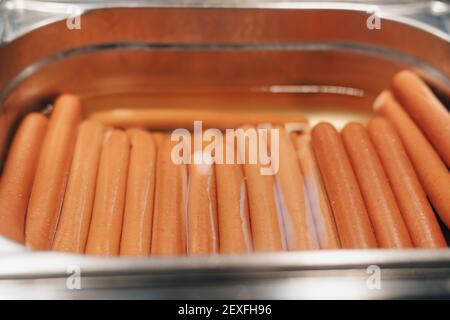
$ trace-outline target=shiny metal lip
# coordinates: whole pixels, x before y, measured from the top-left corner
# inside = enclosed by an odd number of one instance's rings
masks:
[[[215,8],[220,9],[262,9],[297,10],[330,10],[353,11],[360,12],[366,14],[372,14],[375,12],[378,17],[389,20],[398,22],[421,29],[434,35],[450,43],[450,36],[448,33],[438,29],[416,19],[409,18],[404,16],[407,12],[404,4],[412,4],[416,6],[412,11],[420,9],[429,4],[429,2],[405,1],[398,1],[393,3],[385,2],[362,3],[333,1],[322,2],[306,1],[307,2],[297,1],[257,0],[247,1],[231,0],[233,1],[221,0],[214,0],[210,1],[198,0],[140,0],[128,1],[116,0],[98,3],[87,1],[80,1],[75,4],[68,1],[54,1],[22,0],[17,8],[14,5],[14,1],[5,0],[2,6],[0,2],[0,13],[16,9],[58,14],[61,15],[53,18],[50,17],[41,21],[28,25],[20,30],[12,37],[0,39],[0,44],[8,43],[25,34],[40,27],[74,16],[74,9],[77,15],[81,15],[93,10],[101,9],[124,8],[206,8],[211,9]],[[450,9],[446,5],[443,9],[446,15],[450,15]],[[389,8],[389,11],[383,10],[383,6]]]
[[[180,50],[187,51],[225,51],[230,50],[253,51],[257,50],[272,51],[282,50],[285,51],[322,51],[333,50],[346,52],[346,51],[365,54],[371,56],[388,58],[395,61],[405,62],[426,71],[447,86],[450,87],[450,80],[437,69],[424,62],[409,55],[385,48],[354,43],[329,43],[289,43],[233,44],[226,43],[222,44],[198,44],[164,43],[115,42],[117,43],[104,43],[72,49],[50,55],[28,66],[14,77],[0,92],[0,111],[2,110],[4,101],[17,86],[35,72],[49,64],[75,56],[109,50],[131,50],[174,51]]]
[[[388,250],[384,249],[352,250],[332,250],[275,253],[256,253],[244,256],[240,255],[223,255],[204,257],[198,257],[154,258],[150,259],[140,258],[113,258],[85,256],[81,255],[45,252],[32,252],[12,254],[1,257],[0,272],[0,280],[42,277],[65,277],[68,266],[77,265],[86,276],[105,275],[126,275],[152,273],[165,274],[177,273],[230,272],[256,272],[317,270],[356,269],[365,270],[368,266],[375,265],[381,268],[393,268],[404,269],[420,267],[427,268],[441,268],[448,269],[450,265],[450,250],[445,249],[425,250],[412,249],[408,250]]]

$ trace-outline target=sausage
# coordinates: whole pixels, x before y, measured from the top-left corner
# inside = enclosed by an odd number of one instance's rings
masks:
[[[48,121],[46,117],[39,113],[29,113],[22,121],[16,133],[8,154],[0,184],[0,234],[20,243],[24,243],[25,239],[24,231],[25,227],[25,218],[29,199],[36,170],[37,161],[41,148],[42,143],[47,129]]]
[[[53,250],[58,251],[78,253],[84,253],[90,225],[94,200],[95,190],[100,156],[105,128],[100,122],[93,120],[86,120],[80,124],[68,181],[59,223],[57,229],[53,246]]]
[[[393,193],[391,189],[382,165],[374,147],[366,130],[362,124],[355,122],[351,122],[344,127],[341,134],[361,191],[374,229],[378,244],[382,248],[412,248],[412,242]]]
[[[325,122],[317,124],[311,131],[312,145],[332,208],[342,246],[344,248],[374,248],[378,246],[360,190],[342,141],[340,135],[332,125]]]
[[[130,146],[130,142],[127,134],[123,131],[115,129],[106,132],[100,159],[93,211],[86,248],[86,254],[106,256],[115,256],[119,254],[123,220],[126,186],[129,160]]]
[[[187,251],[188,255],[201,255],[214,254],[219,251],[219,238],[217,218],[217,208],[216,185],[214,167],[213,163],[203,163],[201,164],[189,164],[189,171],[188,196],[188,214],[187,243]]]
[[[76,138],[78,125],[81,118],[81,105],[79,99],[72,95],[65,94],[57,98],[50,118],[46,135],[43,142],[42,147],[37,166],[36,173],[28,207],[25,231],[25,242],[27,246],[37,250],[46,250],[51,248],[60,214],[71,163],[73,150]]]
[[[446,166],[434,149],[419,129],[408,115],[398,103],[389,91],[383,91],[375,101],[373,106],[377,115],[383,116],[389,119],[396,129],[400,137],[422,185],[431,202],[444,223],[450,228],[450,175]]]
[[[279,130],[279,137],[278,150],[272,148],[271,153],[273,155],[278,152],[279,156],[279,170],[275,177],[278,197],[280,204],[284,225],[284,230],[287,242],[287,249],[292,250],[319,249],[319,241],[316,233],[316,229],[304,186],[304,182],[296,152],[290,136],[283,127],[273,127]],[[271,142],[271,147],[276,146]]]
[[[449,168],[450,166],[450,113],[429,88],[417,75],[410,71],[405,70],[397,74],[394,78],[392,84],[392,91],[395,97],[400,103],[424,134],[429,140]]]
[[[162,132],[156,132],[156,131],[151,133],[154,141],[155,142],[157,147],[159,147],[161,143],[164,139],[166,137],[166,133]]]
[[[306,190],[314,220],[317,234],[321,250],[322,249],[335,249],[340,248],[340,241],[333,215],[326,192],[311,145],[311,138],[310,134],[305,132],[295,137],[295,141],[297,149],[297,153],[304,179]]]
[[[186,226],[187,204],[187,172],[185,164],[175,164],[171,158],[171,152],[176,143],[171,141],[168,135],[160,144],[157,155],[155,200],[152,238],[151,255],[160,256],[177,256],[186,254]]]
[[[128,175],[123,226],[120,249],[121,256],[146,256],[150,255],[153,216],[154,193],[156,168],[156,144],[151,134],[143,130],[137,129],[130,129],[127,131],[131,144],[131,148]]]
[[[401,142],[400,137],[388,120],[380,117],[375,117],[369,123],[368,128],[370,136],[379,155],[393,191],[404,220],[408,228],[414,246],[420,248],[446,248],[447,244],[441,230],[438,222],[422,188],[412,165]]]
[[[90,114],[90,118],[96,119],[108,125],[125,128],[134,127],[140,127],[156,129],[191,128],[196,120],[201,120],[204,128],[216,128],[221,129],[234,128],[247,123],[255,124],[268,122],[277,124],[292,123],[306,123],[305,117],[294,113],[283,113],[272,111],[262,111],[258,112],[246,111],[237,112],[224,110],[200,109],[178,109],[156,108],[147,108],[145,109],[116,109],[104,111],[98,111]]]
[[[251,150],[247,141],[250,139],[246,139],[246,144],[238,146],[238,151],[242,160],[247,183],[251,225],[254,249],[256,251],[281,251],[285,249],[285,240],[281,230],[282,227],[281,214],[278,209],[276,199],[276,189],[275,180],[273,175],[265,175],[261,174],[262,165],[259,158],[255,163],[251,163],[248,155]],[[256,129],[249,126],[245,126],[240,129],[247,133],[249,129]],[[259,144],[259,148],[265,148],[268,144]]]
[[[232,164],[215,164],[217,191],[218,215],[219,227],[220,253],[246,253],[251,252],[253,247],[249,216],[249,211],[247,193],[247,188],[242,166],[237,163]]]

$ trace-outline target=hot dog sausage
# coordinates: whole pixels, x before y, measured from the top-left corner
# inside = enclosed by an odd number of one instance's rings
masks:
[[[383,248],[408,248],[412,247],[412,242],[390,186],[381,163],[373,145],[366,130],[362,124],[355,122],[351,122],[344,127],[341,134],[361,191],[372,223],[379,246]]]
[[[294,113],[284,114],[284,113],[264,111],[256,112],[243,111],[235,112],[207,109],[186,109],[148,108],[146,109],[116,109],[105,111],[98,111],[91,114],[90,118],[96,119],[108,125],[125,128],[134,127],[139,127],[159,129],[184,128],[191,128],[195,120],[202,120],[204,128],[216,128],[220,129],[233,128],[246,123],[258,124],[259,123],[268,123],[283,124],[287,122],[297,122],[302,123],[306,122],[305,117]]]
[[[410,71],[401,71],[394,77],[392,85],[393,94],[414,121],[420,128],[442,158],[448,167],[450,167],[450,113],[422,80],[417,75]]]
[[[450,228],[450,175],[447,168],[439,156],[412,120],[397,102],[389,91],[383,91],[374,103],[374,107],[376,114],[384,116],[390,120],[399,134],[420,181],[423,186],[425,191],[439,215],[445,224]]]
[[[156,145],[151,134],[145,131],[138,129],[129,129],[127,133],[130,139],[131,145],[131,149],[127,185],[126,198],[120,252],[121,255],[130,256],[147,256],[150,254],[153,216],[154,193],[156,168]]]
[[[12,144],[4,167],[2,178],[0,184],[0,234],[20,243],[24,243],[25,239],[24,233],[25,225],[25,219],[27,208],[37,164],[36,159],[38,159],[43,139],[46,133],[48,121],[46,117],[39,113],[31,113],[24,118],[17,131]]]
[[[215,166],[216,170],[217,192],[218,210],[220,249],[220,253],[244,253],[252,251],[252,238],[250,226],[247,192],[247,188],[241,164],[233,163],[235,164],[218,164]]]
[[[53,241],[61,209],[72,158],[72,154],[76,138],[77,130],[81,115],[81,106],[78,98],[71,95],[61,95],[55,102],[51,117],[49,123],[47,132],[42,145],[42,149],[39,158],[36,173],[28,207],[25,234],[25,239],[26,245],[34,249],[50,249]]]
[[[213,163],[204,163],[200,164],[189,164],[188,204],[188,214],[187,253],[190,255],[198,255],[213,254],[219,252],[219,237],[217,219],[217,208],[216,185],[214,167]]]
[[[274,149],[271,150],[272,155],[279,152],[279,170],[275,177],[277,187],[277,191],[281,207],[288,250],[319,249],[319,243],[313,218],[309,205],[306,193],[304,189],[304,183],[299,162],[297,158],[295,149],[290,136],[283,127],[275,127],[279,132],[279,137],[278,150]],[[271,147],[275,146],[272,142]]]
[[[187,204],[187,172],[185,164],[176,164],[172,161],[171,156],[172,149],[175,145],[175,142],[170,141],[170,137],[167,136],[160,144],[157,155],[156,178],[155,200],[152,239],[151,254],[158,256],[169,256],[184,255],[186,252],[186,226]]]
[[[325,249],[335,249],[340,248],[340,242],[336,226],[333,215],[323,183],[311,145],[311,139],[310,134],[305,132],[295,137],[298,157],[303,174],[307,193],[314,219],[318,238],[320,244],[320,248]]]
[[[80,125],[72,162],[61,215],[53,245],[53,250],[78,253],[84,253],[91,220],[100,155],[103,141],[104,127],[100,122],[93,120],[86,120]]]
[[[282,226],[281,213],[277,207],[276,198],[276,187],[273,175],[263,175],[261,172],[262,165],[259,156],[256,163],[251,163],[249,156],[251,151],[249,139],[245,139],[246,143],[238,147],[238,151],[242,160],[247,183],[250,213],[250,217],[253,241],[255,251],[280,251],[285,249],[285,240],[281,230]],[[255,128],[249,126],[245,126],[240,129],[247,133]],[[267,142],[258,143],[258,148],[267,148]]]
[[[441,230],[438,222],[422,188],[412,165],[401,142],[400,137],[388,120],[380,117],[376,117],[370,121],[368,128],[370,136],[379,155],[389,180],[391,186],[415,247],[424,248],[446,248],[447,244]]]
[[[124,208],[130,148],[130,143],[127,134],[119,129],[106,132],[100,160],[92,218],[86,248],[86,253],[95,255],[112,256],[119,254]]]
[[[322,175],[328,196],[330,200],[341,242],[343,248],[374,248],[378,246],[356,178],[353,171],[342,141],[337,131],[331,124],[322,122],[315,126],[311,133],[313,149]]]

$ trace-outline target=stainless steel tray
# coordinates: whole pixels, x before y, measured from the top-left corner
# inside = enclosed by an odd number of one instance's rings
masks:
[[[448,106],[450,95],[450,38],[448,33],[449,9],[445,3],[436,1],[381,1],[376,9],[381,19],[381,29],[368,30],[367,19],[374,13],[374,7],[366,3],[271,1],[165,1],[101,2],[77,1],[81,13],[81,29],[68,30],[66,21],[68,1],[21,1],[23,8],[14,8],[10,1],[2,1],[0,61],[0,149],[5,153],[19,119],[27,112],[44,109],[60,92],[72,92],[81,95],[87,113],[104,108],[154,105],[215,108],[296,110],[309,116],[313,123],[326,118],[339,126],[350,119],[366,119],[371,115],[371,101],[384,88],[388,87],[392,75],[404,68],[411,68],[421,73]],[[450,297],[450,250],[350,250],[262,254],[200,258],[185,257],[173,259],[148,258],[142,259],[96,258],[45,252],[31,252],[4,239],[0,239],[0,298],[336,298]],[[381,289],[374,288],[368,282],[378,269],[381,273]],[[81,290],[71,290],[71,282],[81,271]]]
[[[405,298],[448,298],[450,287],[450,249],[438,250],[348,250],[266,254],[256,254],[244,256],[218,256],[205,258],[137,259],[109,259],[49,253],[12,254],[2,258],[0,269],[0,298],[38,298],[155,299],[370,299]],[[380,276],[379,287],[372,281],[374,276]],[[80,279],[74,279],[79,274]]]

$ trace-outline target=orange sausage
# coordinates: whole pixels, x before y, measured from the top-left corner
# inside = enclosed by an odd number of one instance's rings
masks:
[[[272,123],[281,124],[293,122],[303,123],[306,122],[305,117],[294,113],[283,113],[272,111],[263,111],[258,112],[248,111],[242,111],[238,112],[223,110],[201,109],[188,109],[147,108],[143,109],[116,109],[104,111],[98,111],[90,114],[90,118],[96,119],[108,125],[127,128],[132,127],[139,127],[159,129],[186,128],[192,128],[195,120],[202,120],[204,128],[217,128],[221,129],[232,128],[248,123],[256,124],[261,123]]]
[[[165,139],[166,135],[164,132],[152,132],[153,139],[156,144],[156,146],[160,147],[159,146],[164,139]]]
[[[0,185],[0,234],[20,243],[24,243],[25,239],[24,233],[25,225],[25,219],[27,208],[37,164],[36,160],[39,156],[43,139],[46,133],[48,121],[46,117],[39,113],[30,113],[22,121],[16,133],[9,151],[8,157],[5,164]]]
[[[343,248],[373,248],[377,247],[377,243],[356,178],[353,171],[342,141],[340,135],[331,124],[322,122],[315,126],[311,132],[312,144],[313,148],[324,182],[334,215],[341,242]]]
[[[186,235],[187,195],[187,174],[186,165],[182,164],[175,164],[171,158],[171,150],[177,143],[170,141],[170,137],[166,137],[159,147],[157,157],[156,178],[155,201],[153,223],[153,228],[151,254],[158,256],[171,256],[184,255],[186,252]]]
[[[131,149],[128,173],[125,208],[123,226],[120,250],[120,254],[126,256],[147,256],[150,254],[152,230],[154,196],[156,165],[156,145],[151,134],[145,131],[138,129],[130,129],[127,132],[131,142]]]
[[[340,248],[340,241],[333,215],[322,179],[313,152],[311,145],[311,137],[309,133],[303,133],[295,138],[297,153],[299,161],[303,174],[307,193],[310,204],[310,210],[312,211],[318,238],[320,244],[320,248],[325,249],[335,249]]]
[[[49,123],[47,133],[44,139],[41,152],[39,158],[36,173],[28,207],[25,232],[25,244],[33,249],[44,250],[51,248],[62,206],[67,180],[69,173],[73,150],[76,138],[77,129],[81,116],[81,104],[77,97],[70,95],[63,95],[56,99],[51,117]]]
[[[100,160],[92,218],[86,248],[86,253],[90,254],[106,256],[114,256],[119,254],[124,209],[126,186],[130,148],[130,143],[127,134],[119,129],[106,132]]]
[[[94,120],[86,120],[80,125],[66,191],[61,215],[53,245],[53,250],[60,251],[78,253],[84,253],[91,220],[100,155],[103,141],[104,127],[101,123]]]
[[[408,248],[412,247],[412,242],[406,226],[396,202],[395,197],[391,189],[383,168],[375,149],[365,128],[361,123],[351,122],[344,127],[341,134],[354,171],[366,205],[375,233],[379,246],[383,248]]]
[[[285,249],[285,240],[281,229],[282,225],[281,214],[277,208],[276,195],[276,189],[275,180],[273,175],[262,175],[261,172],[262,165],[259,159],[256,163],[250,163],[248,155],[250,151],[248,140],[247,138],[245,145],[240,145],[238,149],[242,160],[245,174],[247,181],[247,187],[249,202],[251,227],[252,231],[253,241],[255,251],[280,251]],[[240,128],[246,132],[249,129],[255,129],[248,126]],[[266,148],[267,144],[257,146],[260,148]]]
[[[417,75],[410,71],[401,71],[394,77],[392,85],[393,94],[403,107],[429,140],[442,158],[448,167],[450,167],[450,113],[429,88]]]
[[[389,91],[383,91],[374,103],[374,107],[376,114],[384,116],[390,120],[396,129],[401,138],[410,159],[425,191],[439,215],[445,224],[450,228],[450,175],[446,166],[422,133],[408,115],[397,102]]]
[[[202,163],[204,164],[189,164],[188,207],[187,251],[188,255],[198,255],[213,254],[219,252],[219,238],[217,218],[217,204],[215,174],[213,164]]]
[[[304,183],[299,162],[297,158],[295,149],[290,136],[282,127],[273,127],[279,130],[279,143],[278,147],[279,159],[279,170],[275,177],[279,202],[280,202],[284,225],[284,230],[287,242],[287,246],[289,250],[319,249],[319,241],[317,237],[314,221],[304,187]],[[271,153],[273,156],[277,150],[272,148]],[[271,147],[275,146],[272,142]]]
[[[218,213],[219,227],[220,249],[220,253],[246,253],[252,251],[252,238],[250,226],[247,193],[247,188],[241,164],[215,164],[217,191]]]
[[[401,212],[408,228],[412,240],[415,247],[424,248],[446,248],[447,244],[441,230],[438,222],[422,188],[416,174],[397,133],[388,120],[380,117],[376,117],[370,121],[368,128],[370,136],[380,157]]]

